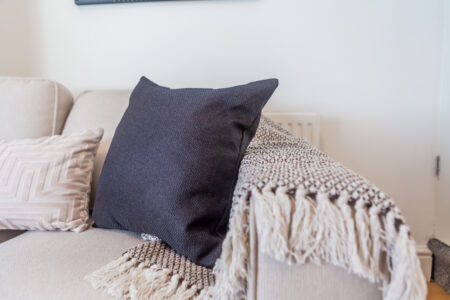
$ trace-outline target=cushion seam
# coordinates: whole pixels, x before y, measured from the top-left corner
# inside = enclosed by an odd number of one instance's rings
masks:
[[[52,135],[55,135],[56,133],[56,129],[58,105],[59,100],[58,97],[58,87],[56,83],[57,82],[53,82],[54,88],[54,107],[53,118],[52,131]]]

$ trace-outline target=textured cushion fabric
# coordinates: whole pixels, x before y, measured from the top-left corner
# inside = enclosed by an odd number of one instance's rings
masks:
[[[171,89],[157,85],[143,77],[131,95],[129,105],[116,131],[98,184],[93,216],[98,227],[124,229],[156,235],[171,246],[175,251],[202,266],[211,267],[220,254],[222,242],[227,229],[232,197],[240,162],[249,143],[255,134],[263,107],[279,84],[276,79],[265,80],[225,89]]]
[[[0,139],[6,139],[35,138],[44,136],[48,136],[61,133],[66,117],[73,103],[72,95],[65,87],[56,82],[42,79],[28,78],[18,78],[0,77]]]
[[[43,232],[29,231],[13,239],[0,244],[0,298],[7,300],[19,299],[24,300],[69,300],[92,299],[98,300],[113,299],[105,293],[92,288],[90,284],[82,278],[87,275],[116,259],[126,250],[142,243],[138,236],[128,232],[92,228],[80,233],[51,231]]]
[[[75,231],[81,231],[87,228],[89,215],[88,205],[91,180],[95,154],[103,133],[102,128],[64,136],[57,135],[35,139],[23,139],[10,141],[0,140],[0,229],[70,230]]]
[[[63,130],[63,134],[69,134],[86,130],[93,128],[104,128],[104,134],[99,146],[95,160],[91,196],[90,207],[93,207],[98,179],[115,130],[127,107],[131,91],[125,90],[100,90],[96,91],[87,91],[78,96],[71,111],[70,112]]]

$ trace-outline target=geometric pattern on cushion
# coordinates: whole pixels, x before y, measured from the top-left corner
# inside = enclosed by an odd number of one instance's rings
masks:
[[[34,139],[27,139],[8,141],[0,139],[0,229],[41,230],[60,230],[83,231],[88,227],[89,211],[89,197],[95,154],[103,134],[102,128],[64,136],[58,135]]]

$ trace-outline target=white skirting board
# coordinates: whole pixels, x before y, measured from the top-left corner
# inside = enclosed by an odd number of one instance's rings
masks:
[[[430,251],[426,245],[418,245],[416,246],[417,252],[417,254],[420,260],[421,266],[427,281],[430,281],[432,268],[432,252]]]

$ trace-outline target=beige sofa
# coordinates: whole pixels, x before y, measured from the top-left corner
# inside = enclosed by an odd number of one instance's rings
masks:
[[[0,230],[0,299],[112,299],[104,293],[93,289],[83,277],[121,255],[127,249],[142,242],[137,234],[129,232],[91,228],[81,233],[67,232],[25,232]],[[85,91],[74,102],[69,91],[58,83],[46,80],[21,78],[0,78],[0,139],[31,138],[56,134],[66,134],[94,127],[102,127],[105,131],[96,159],[92,196],[95,195],[95,187],[116,126],[127,106],[130,91]],[[329,265],[316,266],[311,264],[291,266],[278,262],[258,251],[257,223],[252,222],[251,231],[251,261],[248,294],[248,299],[381,299],[381,292],[377,286],[342,269]]]

